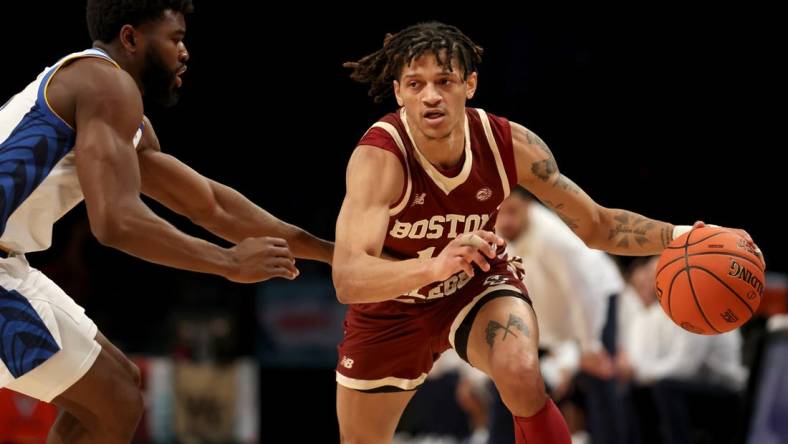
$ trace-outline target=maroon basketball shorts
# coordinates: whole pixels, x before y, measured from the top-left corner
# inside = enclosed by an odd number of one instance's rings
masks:
[[[351,304],[348,309],[344,323],[344,338],[338,347],[339,362],[336,368],[336,379],[339,384],[352,389],[369,392],[384,392],[414,390],[424,382],[435,360],[450,347],[454,348],[460,356],[467,361],[467,343],[474,318],[485,303],[498,297],[516,297],[531,303],[522,280],[521,268],[513,266],[514,261],[502,261],[492,266],[490,272],[481,272],[477,267],[476,275],[461,286],[455,282],[456,288],[449,296],[413,303],[392,300],[379,303]]]

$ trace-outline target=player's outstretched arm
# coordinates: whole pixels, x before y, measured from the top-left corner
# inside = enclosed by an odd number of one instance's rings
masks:
[[[174,157],[162,152],[156,135],[147,118],[143,138],[139,153],[142,192],[176,212],[187,217],[194,223],[205,228],[214,234],[233,243],[237,243],[249,237],[269,236],[284,239],[295,257],[321,261],[330,264],[334,248],[331,243],[318,238],[300,228],[282,221],[252,202],[236,190],[205,177]]]
[[[140,174],[137,156],[133,144],[133,138],[142,120],[143,107],[133,79],[126,73],[107,64],[86,65],[80,89],[75,92],[75,117],[77,132],[75,159],[78,176],[85,199],[91,230],[100,242],[140,258],[156,263],[182,269],[219,275],[240,282],[255,282],[278,276],[293,278],[297,273],[289,251],[281,239],[267,238],[250,238],[230,249],[222,248],[209,242],[186,235],[153,213],[140,199]]]
[[[684,226],[676,227],[669,223],[651,219],[627,210],[607,208],[599,205],[572,181],[560,173],[555,159],[549,148],[539,136],[519,124],[512,123],[512,136],[519,184],[525,187],[562,219],[589,247],[606,251],[614,254],[635,256],[659,254],[676,237],[690,228]],[[745,232],[738,230],[742,235],[751,240]]]

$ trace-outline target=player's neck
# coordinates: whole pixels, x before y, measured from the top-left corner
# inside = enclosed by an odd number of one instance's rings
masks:
[[[457,125],[448,136],[441,138],[430,138],[426,136],[419,130],[411,127],[411,132],[418,149],[425,158],[432,164],[446,170],[453,168],[463,159],[463,154],[465,143],[465,139],[464,122]]]
[[[142,86],[139,71],[129,59],[124,54],[122,50],[121,50],[113,44],[108,44],[101,42],[95,42],[93,47],[104,52],[124,70],[131,75],[141,92],[142,90]]]

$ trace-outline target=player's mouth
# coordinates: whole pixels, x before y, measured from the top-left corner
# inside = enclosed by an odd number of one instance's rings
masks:
[[[423,113],[423,117],[425,121],[429,126],[433,126],[437,127],[442,123],[446,117],[446,115],[443,111],[437,110],[429,110]]]
[[[183,82],[181,76],[187,71],[187,67],[188,66],[184,65],[176,72],[176,86],[180,88]]]

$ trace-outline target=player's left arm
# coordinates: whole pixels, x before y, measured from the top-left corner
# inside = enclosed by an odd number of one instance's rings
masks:
[[[511,126],[515,160],[519,184],[527,189],[559,216],[589,247],[606,251],[613,254],[635,256],[660,254],[670,243],[673,239],[690,228],[685,226],[676,227],[669,223],[649,218],[627,210],[607,208],[598,204],[578,186],[560,172],[552,152],[540,137],[523,126],[512,122]],[[752,242],[750,236],[742,230],[734,230]],[[702,221],[695,225],[702,226]],[[753,245],[755,252],[759,250]]]
[[[138,151],[141,176],[141,191],[145,194],[218,236],[231,242],[236,243],[248,237],[270,236],[285,239],[295,257],[320,261],[330,264],[333,253],[333,244],[318,238],[300,228],[282,221],[257,205],[232,188],[205,177],[173,156],[162,152],[156,135],[146,116],[143,136]]]

